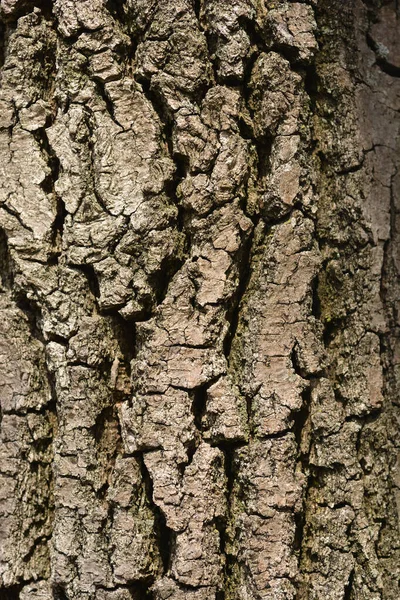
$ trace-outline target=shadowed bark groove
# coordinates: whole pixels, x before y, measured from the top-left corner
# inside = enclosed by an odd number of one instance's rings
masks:
[[[400,198],[399,139],[400,70],[397,2],[376,0],[330,1],[182,0],[56,1],[0,0],[0,264],[1,268],[0,411],[0,599],[42,600],[398,600],[400,593],[399,496],[398,263]]]

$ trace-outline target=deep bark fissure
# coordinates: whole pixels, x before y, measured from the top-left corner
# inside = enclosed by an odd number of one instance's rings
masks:
[[[354,569],[350,573],[348,581],[346,585],[344,593],[343,600],[352,600],[353,596],[352,592],[353,588],[353,584],[355,572]]]
[[[113,122],[123,131],[125,131],[124,127],[119,123],[115,116],[114,104],[113,104],[112,100],[109,95],[105,84],[102,80],[95,76],[91,79],[95,82],[97,92],[100,97],[103,101],[106,107],[108,114]],[[116,75],[116,79],[120,78]]]
[[[385,73],[391,76],[396,78],[400,77],[400,67],[393,64],[388,61],[384,50],[388,51],[383,46],[376,43],[369,32],[367,32],[366,37],[367,44],[374,53],[376,57],[376,65]]]
[[[59,175],[60,167],[60,163],[58,158],[52,149],[49,142],[45,128],[40,128],[33,133],[33,136],[37,142],[45,158],[47,164],[50,170],[50,172],[40,184],[44,192],[56,196],[56,193],[54,187]]]
[[[147,499],[148,502],[155,519],[155,525],[159,551],[162,562],[163,570],[164,574],[168,572],[171,566],[172,554],[174,549],[176,534],[172,529],[167,526],[166,522],[166,518],[163,512],[155,502],[153,496],[153,481],[145,463],[143,453],[138,456]]]
[[[5,44],[6,30],[6,24],[0,21],[0,68],[2,68],[4,64],[5,54]]]
[[[251,267],[252,262],[251,258],[254,251],[254,237],[256,228],[258,224],[257,220],[249,237],[244,243],[238,258],[238,263],[240,268],[239,273],[239,281],[234,295],[230,303],[226,316],[229,326],[227,333],[224,340],[224,352],[229,367],[229,359],[231,352],[232,344],[236,334],[239,323],[241,306],[251,279],[252,270]]]
[[[1,590],[0,596],[1,600],[19,600],[21,591],[23,586],[21,583],[20,585],[16,585],[8,587],[6,587]]]
[[[53,223],[53,245],[59,249],[51,254],[48,259],[48,264],[53,265],[58,264],[58,260],[62,253],[62,241],[63,237],[65,220],[67,215],[65,204],[61,198],[57,197],[57,207],[56,216]]]
[[[58,585],[53,587],[54,600],[69,600],[65,590],[63,586],[60,586]]]
[[[125,14],[125,10],[126,0],[106,0],[106,6],[109,11],[120,23],[124,23],[126,15]]]
[[[10,253],[9,251],[8,240],[6,232],[0,227],[0,260],[1,282],[3,287],[8,290],[12,290],[13,284],[14,276]]]
[[[100,289],[98,280],[93,264],[69,264],[70,268],[78,271],[84,274],[87,280],[90,292],[95,299],[98,299],[100,296]]]

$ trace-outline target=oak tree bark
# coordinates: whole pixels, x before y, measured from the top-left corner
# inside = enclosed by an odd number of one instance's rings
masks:
[[[400,53],[397,2],[380,0],[53,0],[1,0],[0,189],[1,332],[0,339],[1,440],[0,453],[0,599],[23,600],[398,600],[400,573],[399,355],[400,185],[399,155]]]

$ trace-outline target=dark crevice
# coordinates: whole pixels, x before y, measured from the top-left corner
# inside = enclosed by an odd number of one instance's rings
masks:
[[[311,313],[317,320],[321,320],[321,303],[319,295],[319,277],[317,274],[312,281],[311,284],[312,300]]]
[[[336,336],[341,330],[343,328],[344,320],[341,318],[332,318],[328,319],[326,317],[323,321],[324,328],[323,335],[323,340],[325,348],[329,348],[329,346]]]
[[[61,246],[65,219],[67,214],[63,200],[58,195],[55,190],[55,184],[59,177],[60,169],[60,162],[54,151],[50,145],[45,128],[41,128],[34,132],[33,135],[39,146],[49,168],[50,172],[40,184],[43,191],[47,194],[52,195],[56,202],[56,215],[52,227],[52,244],[57,250],[48,256],[48,264],[57,264],[61,251]]]
[[[207,391],[210,385],[206,385],[198,388],[194,390],[193,395],[192,407],[192,411],[194,418],[194,423],[196,427],[201,432],[203,428],[202,421],[206,411],[207,403]]]
[[[60,161],[51,147],[47,136],[45,128],[40,128],[32,133],[40,148],[45,157],[47,163],[50,169],[50,172],[41,183],[41,187],[46,194],[55,194],[54,185],[59,176],[60,166]]]
[[[6,43],[7,29],[5,23],[3,23],[0,19],[0,69],[3,67],[5,59],[5,51]],[[0,76],[0,82],[1,80],[1,74]]]
[[[113,333],[114,338],[118,341],[119,348],[123,357],[123,363],[128,377],[130,377],[131,367],[131,361],[136,357],[136,326],[134,322],[130,321],[126,321],[118,314],[111,316],[112,321]]]
[[[194,424],[196,428],[197,432],[192,440],[190,440],[186,447],[187,455],[187,461],[179,466],[182,477],[183,476],[187,467],[191,464],[196,451],[199,445],[204,428],[203,423],[203,419],[206,413],[207,405],[207,391],[220,377],[212,378],[212,379],[205,384],[196,388],[189,393],[192,399],[191,411],[192,410]],[[214,445],[219,447],[219,443]]]
[[[369,47],[374,53],[376,58],[376,65],[385,73],[391,76],[396,78],[400,77],[400,67],[393,64],[388,61],[386,55],[382,52],[381,47],[372,37],[369,32],[366,35],[366,40]]]
[[[170,180],[166,182],[165,189],[168,196],[171,200],[173,204],[179,206],[177,199],[177,190],[178,186],[183,180],[187,175],[189,171],[189,161],[187,157],[177,153],[172,153],[172,147],[169,148],[170,153],[175,165],[175,171],[173,176]],[[180,231],[183,227],[183,221],[180,224]],[[178,215],[178,220],[181,215]],[[172,143],[170,137],[170,141],[172,145]]]
[[[52,332],[51,332],[47,334],[47,338],[49,342],[54,342],[61,345],[65,347],[68,347],[69,339]]]
[[[51,266],[58,263],[58,259],[61,254],[61,247],[64,230],[64,225],[67,214],[64,201],[59,197],[57,195],[57,210],[55,219],[52,226],[52,242],[54,247],[57,248],[57,251],[52,253],[49,257],[48,262]]]
[[[134,600],[152,600],[154,596],[151,590],[154,581],[151,577],[147,579],[138,581],[132,581],[128,584],[119,584],[114,587],[99,585],[96,589],[106,591],[108,594],[114,592],[122,591],[123,590],[128,592],[130,597]],[[126,598],[125,594],[123,597]]]
[[[284,43],[273,43],[271,40],[270,46],[270,50],[279,54],[288,61],[293,71],[299,72],[304,70],[304,61],[300,57],[300,52],[298,48]]]
[[[82,367],[89,370],[95,371],[97,367],[93,365],[89,364],[83,360],[72,360],[67,363],[69,367]]]
[[[224,575],[224,582],[223,589],[219,591],[219,597],[223,600],[225,599],[225,592],[232,577],[234,566],[236,563],[236,557],[229,552],[230,537],[228,531],[228,527],[233,517],[232,512],[232,496],[235,482],[237,475],[237,465],[235,465],[235,452],[238,448],[243,447],[243,443],[234,444],[221,442],[218,446],[224,454],[224,462],[226,481],[226,493],[227,511],[225,517],[216,521],[216,526],[219,532],[220,538],[220,553],[225,556]]]
[[[256,53],[259,54],[267,50],[266,42],[263,36],[263,32],[259,28],[255,21],[245,16],[239,16],[238,21],[239,26],[244,29],[248,36],[250,40],[251,45],[256,49]]]
[[[244,72],[243,83],[241,86],[241,90],[245,105],[250,116],[252,120],[254,116],[254,112],[249,102],[251,93],[252,91],[251,80],[253,69],[257,59],[259,58],[259,53],[255,52],[247,59],[245,66]],[[254,132],[252,135],[253,141],[255,140]]]
[[[169,285],[174,275],[179,271],[187,257],[187,252],[190,245],[189,235],[185,229],[185,215],[178,199],[177,189],[179,185],[189,172],[189,161],[187,157],[174,151],[173,146],[173,132],[174,122],[172,114],[166,105],[161,95],[152,89],[149,80],[143,78],[138,79],[145,96],[152,106],[158,116],[162,131],[162,139],[166,146],[170,157],[173,161],[175,166],[175,170],[172,177],[165,185],[165,191],[172,205],[177,208],[176,224],[178,231],[184,232],[185,238],[181,248],[178,249],[174,256],[169,256],[164,259],[158,271],[149,277],[149,282],[154,291],[157,306],[163,301],[167,293]]]
[[[263,137],[253,140],[256,150],[258,158],[257,167],[258,183],[262,186],[270,172],[270,160],[273,142],[274,138],[268,134]]]
[[[192,462],[195,454],[199,445],[200,438],[197,436],[185,443],[185,447],[187,455],[187,460],[184,462],[177,465],[180,473],[183,478],[186,469]]]
[[[126,0],[107,0],[105,5],[110,14],[118,21],[123,24],[125,22],[126,18],[125,10]]]
[[[23,557],[23,562],[28,565],[36,553],[40,552],[39,548],[41,548],[41,552],[46,552],[46,548],[52,536],[41,535],[39,536],[35,536],[35,541],[28,551]],[[30,472],[36,474],[38,471],[39,465],[43,465],[48,466],[46,463],[42,463],[38,462],[29,464]],[[36,528],[40,525],[44,525],[47,519],[46,516],[41,516],[39,519],[38,517],[34,527]],[[1,598],[1,590],[0,592],[0,600]]]
[[[298,375],[303,379],[307,379],[306,373],[305,373],[301,367],[298,356],[298,348],[297,341],[294,345],[290,354],[290,358],[293,370]]]
[[[254,428],[253,407],[253,396],[245,395],[246,411],[248,429],[249,429],[250,436],[253,436],[255,427]]]
[[[69,600],[68,596],[64,587],[65,586],[60,585],[56,585],[54,586],[53,587],[53,596],[54,600]]]
[[[0,257],[1,281],[3,288],[11,290],[13,285],[14,277],[11,259],[9,251],[8,240],[7,236],[4,230],[0,227]]]
[[[165,516],[161,509],[155,504],[153,497],[153,481],[147,468],[144,461],[143,454],[139,454],[138,457],[140,464],[141,472],[146,494],[147,500],[155,519],[155,529],[158,542],[158,546],[163,567],[164,575],[168,572],[171,566],[172,556],[174,549],[176,533],[167,526]]]
[[[229,323],[229,328],[225,337],[223,347],[225,356],[229,365],[229,360],[233,341],[237,332],[239,324],[241,311],[241,305],[250,281],[252,272],[252,259],[254,240],[256,226],[255,224],[249,237],[242,245],[237,258],[237,262],[239,269],[239,283],[227,312],[226,318]]]
[[[360,162],[354,165],[339,169],[335,169],[334,173],[337,175],[341,176],[346,175],[360,171],[364,166],[365,158],[365,154],[364,154]]]
[[[97,494],[100,499],[105,498],[109,489],[111,478],[118,455],[122,452],[122,441],[120,425],[117,410],[114,404],[105,408],[97,415],[95,424],[92,429],[96,443],[98,455],[98,463],[106,466],[104,473],[105,480],[101,487],[97,490]],[[110,504],[109,510],[113,511],[113,506]]]
[[[119,227],[119,231],[115,235],[111,241],[109,243],[107,247],[108,252],[112,255],[116,252],[115,251],[119,244],[126,234],[128,232],[130,223],[129,217],[123,217],[124,220],[122,225]]]
[[[257,436],[261,439],[270,440],[276,439],[280,439],[285,437],[293,430],[291,429],[284,429],[276,432],[261,435]]]
[[[106,90],[104,83],[97,78],[93,76],[93,80],[96,86],[96,89],[99,95],[105,103],[107,111],[113,122],[120,128],[124,131],[124,128],[118,121],[115,116],[114,111],[114,107],[113,103]]]
[[[170,284],[174,276],[181,268],[184,262],[184,257],[178,255],[164,257],[158,270],[149,275],[148,280],[154,292],[157,306],[161,304],[165,298]]]
[[[22,583],[21,585],[16,585],[0,589],[0,600],[19,600],[20,596],[20,593],[23,587]]]
[[[353,568],[350,573],[349,578],[344,590],[343,600],[352,600],[353,596],[352,592],[353,588],[354,578],[355,572]]]
[[[153,592],[151,591],[151,587],[154,583],[152,580],[148,582],[145,581],[136,583],[133,585],[128,586],[128,590],[133,600],[152,600],[154,596]]]
[[[202,0],[193,0],[193,7],[197,20],[200,25],[201,29],[202,17]]]
[[[33,299],[28,298],[25,292],[20,291],[13,294],[13,298],[18,308],[24,313],[27,318],[31,335],[34,338],[40,341],[44,346],[45,342],[41,327],[42,319],[41,309]]]
[[[305,430],[308,421],[310,416],[311,398],[313,381],[310,381],[310,384],[301,392],[302,402],[300,410],[292,413],[293,424],[292,429],[296,441],[298,452],[298,459],[302,465],[303,471],[306,472],[308,468],[308,451],[303,451]]]
[[[293,545],[294,552],[300,553],[302,548],[303,541],[304,535],[304,530],[306,521],[305,516],[305,512],[303,509],[301,512],[297,512],[294,514],[295,530]]]
[[[165,298],[170,284],[174,276],[182,267],[187,257],[188,249],[190,245],[189,235],[185,230],[185,217],[184,212],[178,200],[177,189],[182,180],[186,177],[189,167],[187,158],[176,153],[172,156],[172,149],[170,146],[169,150],[175,165],[175,171],[173,177],[165,185],[165,191],[172,204],[177,208],[176,226],[179,232],[184,232],[185,238],[176,250],[174,254],[164,257],[158,270],[150,275],[148,279],[154,293],[156,301],[156,305],[160,305]]]
[[[252,123],[248,117],[241,114],[239,117],[237,124],[238,126],[240,135],[243,139],[248,140],[254,143],[254,134],[253,130]]]
[[[140,85],[146,98],[149,102],[158,116],[163,132],[163,139],[168,147],[170,156],[173,157],[172,139],[173,117],[161,94],[159,94],[152,88],[149,80],[145,78],[136,76],[136,79]]]
[[[219,380],[220,376],[216,376],[207,381],[206,383],[193,389],[190,393],[192,398],[192,404],[191,408],[194,419],[194,423],[197,429],[201,432],[203,428],[202,421],[206,411],[207,399],[207,392],[209,388]]]
[[[89,264],[69,264],[69,267],[76,270],[82,272],[86,276],[90,291],[95,298],[100,298],[100,290],[97,276],[94,269],[93,265]]]

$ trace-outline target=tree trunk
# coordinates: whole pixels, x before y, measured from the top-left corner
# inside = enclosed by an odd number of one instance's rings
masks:
[[[0,190],[1,329],[0,600],[399,600],[400,568],[399,355],[400,181],[398,137],[400,125],[400,53],[397,2],[380,0],[310,0],[302,2],[234,0],[1,0]]]

